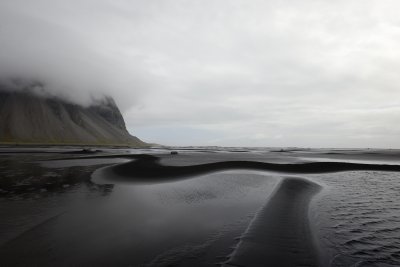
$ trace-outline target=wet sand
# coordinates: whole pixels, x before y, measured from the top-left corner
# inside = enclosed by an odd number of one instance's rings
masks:
[[[397,220],[395,215],[387,226],[388,219],[366,218],[372,213],[367,210],[351,220],[347,219],[351,214],[350,210],[357,201],[351,198],[362,187],[365,192],[359,208],[366,209],[371,197],[370,192],[379,184],[388,188],[400,185],[396,172],[400,171],[397,151],[334,151],[274,150],[250,149],[211,151],[184,149],[177,155],[170,155],[168,150],[158,150],[151,154],[143,154],[141,150],[125,152],[112,150],[86,155],[72,151],[46,153],[32,157],[38,168],[58,173],[70,169],[89,168],[93,173],[86,178],[85,182],[100,186],[112,186],[110,192],[105,195],[87,198],[88,189],[75,178],[76,186],[70,189],[37,198],[1,199],[0,215],[8,220],[0,225],[1,229],[14,234],[0,233],[4,238],[0,245],[0,257],[3,266],[72,266],[212,266],[216,265],[235,266],[348,266],[356,264],[360,266],[397,266],[396,252]],[[383,226],[390,231],[393,237],[384,236],[375,242],[382,245],[382,250],[375,248],[376,254],[362,254],[364,248],[353,237],[365,231],[379,237]],[[345,237],[335,232],[337,220],[343,223],[339,230],[347,232],[348,226],[343,222],[361,222],[358,232],[349,229]],[[387,200],[386,208],[394,213],[400,209],[394,195],[391,202]],[[22,216],[16,216],[17,209],[30,223],[19,222],[23,227],[15,228],[11,223]],[[348,200],[340,202],[344,197],[338,194],[348,184],[353,186],[346,196]],[[382,189],[380,198],[375,198],[375,202],[386,201],[385,194],[390,189]],[[376,183],[366,187],[363,180],[365,176]],[[337,211],[345,211],[350,214],[331,218]],[[12,151],[6,151],[5,155],[10,159]],[[393,248],[394,253],[384,252]],[[41,214],[35,214],[35,210],[41,210]],[[66,178],[59,178],[65,183]]]
[[[226,266],[320,266],[318,262],[318,253],[312,237],[311,230],[308,220],[308,208],[311,198],[320,190],[320,186],[312,182],[303,179],[295,178],[284,178],[277,187],[275,192],[267,203],[258,213],[243,236],[238,246],[226,264]]]

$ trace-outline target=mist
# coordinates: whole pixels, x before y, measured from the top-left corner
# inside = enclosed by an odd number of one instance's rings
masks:
[[[136,103],[137,97],[147,89],[146,79],[150,79],[138,61],[134,65],[127,67],[125,62],[120,60],[107,50],[111,49],[100,40],[96,39],[88,26],[83,20],[88,11],[82,4],[55,3],[51,1],[26,2],[22,1],[3,1],[0,5],[0,41],[1,45],[0,58],[0,78],[9,90],[18,90],[36,83],[43,85],[42,89],[46,94],[63,98],[69,101],[88,106],[95,99],[100,98],[104,95],[110,95],[116,98],[121,108],[125,109]],[[78,23],[80,29],[73,29],[73,23]]]
[[[285,146],[338,147],[400,147],[398,121],[400,117],[400,78],[397,74],[400,64],[400,43],[398,9],[400,5],[397,1],[301,1],[200,1],[22,1],[15,0],[0,2],[0,75],[42,81],[50,93],[84,105],[99,95],[112,95],[123,112],[127,126],[131,132],[147,141],[169,145]]]

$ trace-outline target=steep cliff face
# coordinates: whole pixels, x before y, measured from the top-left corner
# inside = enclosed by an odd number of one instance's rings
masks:
[[[40,96],[27,90],[23,91],[12,91],[0,90],[0,143],[29,143],[52,144],[122,145],[141,146],[147,145],[136,137],[130,135],[126,129],[124,120],[118,108],[112,98],[107,97],[89,107],[85,107],[67,102],[58,98]]]

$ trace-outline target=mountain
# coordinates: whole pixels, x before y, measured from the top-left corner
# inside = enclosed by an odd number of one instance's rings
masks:
[[[42,94],[38,94],[30,90],[9,91],[0,89],[0,143],[37,144],[71,144],[84,145],[126,145],[140,147],[148,145],[136,137],[129,134],[126,128],[124,120],[117,106],[112,98],[106,97],[87,107],[71,103],[56,97],[46,96]]]

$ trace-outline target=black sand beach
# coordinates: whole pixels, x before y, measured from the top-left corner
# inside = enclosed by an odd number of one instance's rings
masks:
[[[238,247],[228,261],[226,266],[244,266],[248,265],[255,266],[319,266],[318,259],[318,254],[312,239],[311,230],[308,221],[308,208],[309,202],[312,196],[320,190],[318,185],[303,179],[295,178],[285,178],[281,182],[267,204],[257,214],[247,230],[242,237]]]
[[[85,153],[75,148],[55,150],[41,149],[17,149],[3,148],[0,152],[2,168],[0,215],[3,219],[0,225],[0,252],[1,266],[132,266],[394,266],[400,264],[399,244],[400,236],[400,200],[396,190],[400,189],[400,152],[395,150],[319,150],[247,148],[177,148],[178,154],[171,155],[169,149],[104,149],[95,153]],[[379,195],[379,189],[390,193]]]

